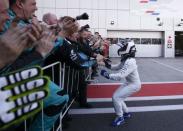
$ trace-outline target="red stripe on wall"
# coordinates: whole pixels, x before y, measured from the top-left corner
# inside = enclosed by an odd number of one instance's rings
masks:
[[[154,11],[149,10],[147,11],[145,12],[147,13],[153,13]]]
[[[140,1],[140,3],[147,3],[149,2],[145,0],[141,0],[143,1]]]
[[[183,95],[183,83],[166,83],[164,84],[143,84],[141,90],[132,96],[140,97],[141,96],[159,96],[176,95]],[[88,90],[88,98],[111,98],[113,93],[120,85],[102,85],[98,84],[100,85],[89,85]]]

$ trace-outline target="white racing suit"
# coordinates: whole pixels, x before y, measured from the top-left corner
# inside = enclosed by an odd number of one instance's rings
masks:
[[[111,65],[111,70],[119,70],[119,72],[115,73],[109,74],[109,78],[112,80],[120,81],[123,78],[127,79],[126,80],[126,82],[117,89],[114,93],[112,99],[114,105],[114,109],[116,113],[116,115],[121,116],[123,116],[123,113],[128,113],[128,109],[124,101],[127,97],[132,95],[134,93],[140,90],[141,86],[141,82],[139,76],[137,68],[136,61],[134,58],[129,58],[124,62],[122,62],[116,65]]]

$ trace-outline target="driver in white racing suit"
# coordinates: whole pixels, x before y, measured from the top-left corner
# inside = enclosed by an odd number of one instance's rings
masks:
[[[117,44],[121,47],[118,50],[118,55],[122,56],[121,57],[121,61],[120,63],[116,65],[112,65],[107,61],[105,61],[105,66],[110,69],[112,70],[116,70],[119,72],[115,73],[110,73],[110,74],[105,70],[101,70],[101,75],[108,79],[119,81],[123,78],[125,78],[126,79],[125,83],[118,88],[114,93],[112,99],[114,105],[114,109],[117,116],[113,122],[112,121],[112,126],[118,126],[122,124],[124,124],[126,118],[130,118],[131,116],[131,115],[128,110],[127,106],[124,101],[128,96],[130,96],[141,89],[141,83],[138,72],[135,57],[134,59],[136,50],[134,42],[128,39],[129,40],[125,40],[122,42]]]

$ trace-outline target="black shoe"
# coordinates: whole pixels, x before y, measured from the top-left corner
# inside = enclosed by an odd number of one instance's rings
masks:
[[[88,103],[84,103],[86,104],[80,104],[80,107],[83,108],[92,108],[92,105]]]

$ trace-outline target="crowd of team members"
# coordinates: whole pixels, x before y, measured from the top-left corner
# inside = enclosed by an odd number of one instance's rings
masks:
[[[91,108],[86,99],[87,83],[85,80],[86,72],[91,66],[93,70],[92,75],[93,76],[97,75],[97,65],[101,64],[104,65],[104,59],[108,57],[109,40],[101,38],[98,32],[92,33],[87,25],[79,27],[78,20],[81,19],[87,19],[88,15],[86,13],[75,18],[68,16],[64,16],[58,19],[55,14],[48,13],[43,16],[43,21],[39,21],[35,16],[35,12],[37,9],[36,4],[36,0],[0,0],[0,74],[1,72],[0,81],[0,107],[0,130],[24,130],[24,126],[22,125],[23,120],[28,119],[28,130],[33,131],[38,131],[42,128],[47,131],[51,130],[56,121],[59,117],[60,114],[71,98],[76,97],[80,107],[85,108]],[[74,93],[70,94],[65,92],[64,87],[68,84],[66,79],[63,88],[59,87],[57,78],[54,82],[50,81],[51,74],[49,71],[45,72],[40,68],[58,61],[66,64],[65,73],[66,71],[65,78],[71,77],[72,70],[76,70],[79,74],[79,89],[74,89]],[[40,111],[42,105],[44,109],[43,118],[45,127],[42,127],[42,115]],[[41,100],[43,100],[43,105],[41,104]],[[69,72],[67,67],[71,67],[69,69]],[[79,91],[79,94],[75,93]]]

